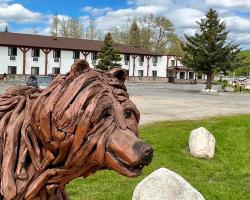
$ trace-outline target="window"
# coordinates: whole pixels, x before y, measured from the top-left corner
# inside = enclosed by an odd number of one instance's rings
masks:
[[[124,60],[125,62],[129,62],[130,60],[130,55],[128,54],[124,54]]]
[[[140,55],[139,58],[139,62],[142,62],[143,64],[144,60],[144,56]]]
[[[202,74],[198,74],[197,77],[198,79],[202,79]]]
[[[17,66],[8,66],[8,74],[12,75],[16,74],[16,70],[17,72],[16,67]]]
[[[180,72],[180,79],[185,79],[185,72]]]
[[[39,67],[31,67],[31,75],[39,75]]]
[[[61,51],[59,50],[54,50],[53,53],[53,58],[60,58],[61,56]]]
[[[152,58],[152,62],[155,63],[159,62],[158,61],[158,57],[157,56],[153,56]]]
[[[80,59],[80,51],[73,51],[73,59]]]
[[[52,68],[52,74],[60,74],[60,68],[56,67]]]
[[[126,73],[129,78],[129,70],[125,70]]]
[[[194,72],[189,72],[189,79],[194,79]]]
[[[171,66],[175,66],[175,60],[171,60]]]
[[[96,52],[92,52],[91,55],[91,59],[93,60],[97,60],[97,53]]]
[[[8,51],[8,55],[11,56],[17,56],[17,48],[15,47],[9,47]]]
[[[31,51],[32,54],[32,57],[40,57],[40,49],[32,49],[32,53]]]

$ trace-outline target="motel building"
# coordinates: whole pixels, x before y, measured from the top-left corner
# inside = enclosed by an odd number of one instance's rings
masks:
[[[58,37],[36,35],[4,32],[0,32],[0,77],[2,78],[6,76],[7,79],[23,79],[28,76],[33,75],[45,75],[64,74],[68,72],[76,59],[86,59],[93,69],[98,62],[97,54],[101,49],[101,42],[93,40],[77,39]],[[120,53],[122,59],[120,63],[122,67],[129,75],[129,80],[134,80],[138,81],[143,80],[150,81],[159,80],[157,81],[178,82],[190,82],[190,80],[199,79],[206,79],[204,75],[199,76],[188,68],[182,65],[178,56],[172,55],[162,55],[153,53],[149,51],[137,48],[133,48],[126,45],[119,44],[117,47]]]

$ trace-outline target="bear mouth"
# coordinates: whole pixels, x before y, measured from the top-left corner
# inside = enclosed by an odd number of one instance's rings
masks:
[[[122,174],[123,175],[130,177],[136,177],[141,175],[142,170],[145,165],[145,164],[138,163],[131,165],[129,165],[112,151],[108,151],[107,154],[108,160],[107,164],[109,169],[112,169]]]

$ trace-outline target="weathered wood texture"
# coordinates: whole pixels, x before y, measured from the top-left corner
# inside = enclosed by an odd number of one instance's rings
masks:
[[[129,99],[124,83],[127,75],[122,70],[114,69],[108,73],[91,69],[86,61],[78,60],[72,67],[70,72],[65,75],[58,75],[46,90],[22,86],[7,90],[5,94],[0,95],[0,164],[1,174],[0,199],[56,199],[60,200],[68,199],[64,186],[72,180],[80,176],[85,177],[100,169],[112,169],[128,177],[138,176],[143,166],[149,164],[152,158],[152,150],[150,146],[144,143],[137,137],[138,131],[139,113],[135,106]]]

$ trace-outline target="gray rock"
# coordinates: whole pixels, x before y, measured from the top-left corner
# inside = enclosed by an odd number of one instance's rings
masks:
[[[210,159],[214,156],[215,146],[215,139],[213,135],[206,129],[203,127],[201,127],[192,131],[191,132],[189,139],[189,146],[191,154],[195,157],[200,158]]]
[[[136,187],[134,191],[132,200],[204,200],[204,197],[195,189],[184,179],[179,175],[174,172],[169,170],[165,168],[160,168],[142,180]]]

